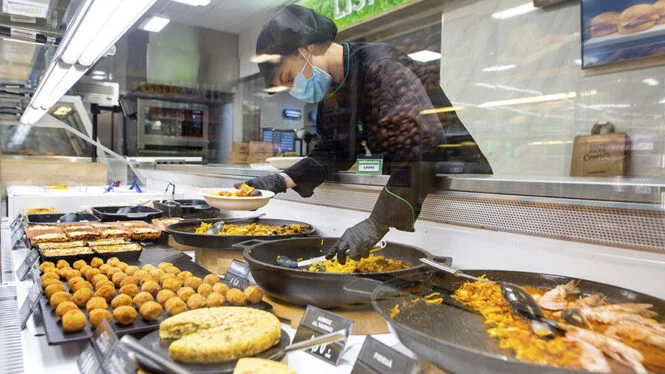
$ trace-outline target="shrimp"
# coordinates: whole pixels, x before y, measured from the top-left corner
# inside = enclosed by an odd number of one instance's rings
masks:
[[[654,333],[654,331],[644,326],[633,324],[624,324],[620,325],[615,325],[607,328],[604,334],[615,339],[619,339],[624,338],[635,341],[640,341],[665,351],[665,334],[660,334]]]
[[[596,294],[582,298],[579,298],[575,303],[573,307],[580,309],[585,308],[591,308],[600,306],[605,304],[605,297],[599,294]]]
[[[580,356],[580,363],[586,371],[606,373],[611,372],[611,368],[607,360],[601,350],[600,350],[593,345],[583,340],[573,337],[568,339],[577,343],[582,349],[582,353]]]
[[[579,293],[580,291],[577,287],[580,281],[574,282],[576,281],[572,280],[570,282],[564,285],[559,285],[552,289],[548,291],[543,295],[538,303],[543,308],[549,310],[562,310],[567,307],[568,303],[565,299],[569,294]]]
[[[600,312],[606,311],[617,312],[632,314],[636,314],[640,315],[644,317],[653,317],[657,315],[656,311],[648,310],[654,305],[646,303],[624,303],[622,304],[612,304],[594,307],[592,310]]]
[[[591,309],[583,309],[580,311],[584,318],[596,322],[610,325],[631,324],[639,325],[648,328],[657,333],[665,334],[665,326],[648,319],[638,314],[624,313],[610,310],[606,310],[595,308]]]
[[[648,373],[642,363],[645,357],[638,351],[613,338],[601,334],[578,328],[571,326],[567,327],[566,337],[573,340],[582,340],[594,346],[616,361],[631,368],[638,373]]]

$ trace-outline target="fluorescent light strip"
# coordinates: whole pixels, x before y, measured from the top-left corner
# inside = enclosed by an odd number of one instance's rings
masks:
[[[86,70],[84,69],[77,69],[76,66],[71,66],[67,71],[63,78],[53,90],[45,101],[40,108],[47,110],[57,103],[64,94],[85,74]]]
[[[183,4],[193,6],[206,6],[211,3],[209,2],[212,0],[172,0],[172,1]]]
[[[456,111],[462,110],[465,108],[462,106],[448,106],[450,107],[446,107],[427,109],[422,111],[419,113],[423,115],[441,113]]]
[[[537,9],[533,5],[533,3],[529,2],[516,7],[510,8],[503,11],[498,12],[491,14],[492,18],[501,20],[529,13]]]
[[[650,86],[655,86],[659,85],[659,81],[653,78],[646,78],[648,79],[644,79],[642,82]]]
[[[273,86],[275,87],[271,87],[264,89],[264,92],[271,93],[275,93],[287,90],[289,90],[289,87],[283,86]]]
[[[570,92],[566,93],[562,93],[546,95],[529,97],[514,99],[495,101],[486,102],[479,105],[479,107],[486,108],[502,106],[525,104],[532,103],[563,100],[577,97],[576,92]]]
[[[510,65],[501,65],[493,66],[482,69],[483,72],[495,72],[508,70],[516,68],[516,65],[512,64],[508,64]]]
[[[153,16],[141,25],[140,28],[143,30],[151,32],[160,32],[165,26],[169,24],[170,20],[168,18],[161,16]]]
[[[427,50],[423,50],[409,54],[408,55],[410,58],[416,61],[423,62],[428,62],[437,60],[441,59],[441,55],[440,53]]]
[[[78,26],[74,35],[70,41],[65,47],[64,51],[61,56],[62,61],[68,64],[75,64],[85,49],[92,41],[96,36],[99,31],[104,25],[104,21],[109,15],[113,13],[120,3],[115,1],[95,1],[90,7],[83,20]]]
[[[277,54],[264,54],[260,55],[257,55],[250,58],[250,61],[254,63],[262,63],[266,62],[277,63],[281,61],[282,57],[281,55]]]
[[[41,119],[46,112],[46,110],[38,109],[32,107],[28,107],[24,112],[21,117],[20,122],[26,125],[33,125]]]

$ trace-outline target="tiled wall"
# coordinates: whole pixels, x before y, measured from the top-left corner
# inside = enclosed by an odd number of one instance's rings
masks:
[[[447,1],[443,15],[441,84],[454,106],[464,107],[457,112],[481,147],[496,175],[568,176],[574,137],[589,132],[595,122],[608,120],[614,123],[619,131],[627,131],[632,141],[630,176],[665,176],[665,66],[602,74],[590,74],[582,70],[580,58],[580,5],[577,1],[549,10],[538,9],[524,14],[502,19],[491,16],[503,10],[530,3],[530,0]],[[522,103],[506,101],[520,98]]]

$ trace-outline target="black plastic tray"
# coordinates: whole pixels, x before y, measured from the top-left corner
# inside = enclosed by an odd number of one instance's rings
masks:
[[[199,265],[194,263],[189,256],[174,249],[162,247],[151,247],[143,252],[138,262],[131,263],[140,267],[147,264],[157,265],[161,262],[171,262],[182,271],[190,271],[193,275],[202,278],[211,273]],[[42,297],[40,300],[40,307],[44,322],[44,327],[49,345],[56,345],[87,340],[93,336],[93,330],[89,323],[82,331],[74,333],[63,332],[60,320],[46,298]],[[158,329],[161,322],[169,316],[164,310],[161,316],[155,321],[151,322],[147,322],[139,315],[133,324],[126,326],[119,325],[114,321],[110,324],[118,336],[122,336],[128,334],[134,335],[149,332]],[[264,301],[257,304],[247,304],[246,306],[268,311],[272,311],[272,306]],[[33,279],[40,280],[40,273],[38,269],[34,269]],[[87,312],[83,308],[82,310],[87,318]],[[67,283],[63,282],[66,289],[68,289]]]
[[[168,217],[178,217],[201,218],[212,218],[217,217],[220,211],[219,209],[212,207],[204,200],[190,199],[186,200],[173,200],[180,205],[168,205],[160,200],[153,200],[153,206],[157,209],[163,211],[164,215]]]
[[[104,222],[113,221],[142,220],[148,222],[153,219],[161,217],[164,213],[160,210],[145,206],[140,206],[136,208],[137,213],[116,213],[120,208],[129,207],[127,206],[106,206],[104,207],[93,207],[92,210],[93,214],[99,218]]]
[[[66,213],[57,213],[55,214],[33,214],[27,215],[26,220],[29,225],[59,225],[70,224],[73,222],[61,223],[56,222]],[[78,217],[80,220],[76,222],[99,222],[100,220],[97,216],[87,213],[79,213]]]
[[[46,256],[42,250],[37,247],[35,247],[39,254],[40,258],[40,263],[48,261],[55,263],[60,260],[66,260],[70,265],[74,262],[78,260],[83,260],[89,263],[96,255],[95,253],[83,254],[70,255],[50,256]]]
[[[133,263],[138,261],[143,251],[143,246],[142,249],[137,251],[112,252],[95,252],[93,257],[98,257],[105,261],[105,262],[109,259],[113,257],[117,257],[120,261],[128,263]]]

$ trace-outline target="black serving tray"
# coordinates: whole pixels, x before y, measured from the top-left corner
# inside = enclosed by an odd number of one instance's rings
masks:
[[[142,220],[148,222],[153,219],[161,217],[164,213],[160,210],[145,206],[140,206],[135,208],[136,213],[116,213],[120,208],[129,207],[127,206],[106,206],[104,207],[93,207],[92,210],[93,214],[99,218],[104,222],[115,221]]]
[[[47,341],[51,345],[56,345],[89,340],[93,335],[93,327],[89,324],[81,331],[74,333],[64,332],[59,318],[45,297],[41,297],[39,304],[43,318]],[[193,262],[189,256],[174,249],[166,247],[152,247],[148,250],[144,250],[138,262],[128,264],[140,266],[148,264],[157,265],[161,262],[171,262],[182,271],[190,271],[195,276],[202,278],[211,273],[204,268]],[[119,325],[114,320],[111,325],[117,335],[121,336],[129,334],[138,335],[159,329],[159,324],[169,316],[165,310],[157,320],[150,322],[146,321],[139,315],[133,324],[126,326]],[[257,304],[247,304],[246,306],[268,311],[272,311],[272,306],[264,301]],[[33,269],[33,279],[40,280],[40,273],[38,269]],[[84,307],[81,309],[87,318],[87,313]],[[68,290],[66,280],[63,285]],[[109,312],[113,310],[109,307]]]
[[[220,211],[219,209],[212,207],[204,200],[190,199],[185,199],[183,200],[173,200],[179,204],[177,205],[170,205],[160,200],[153,200],[153,206],[163,212],[165,216],[170,217],[208,218],[212,218],[217,217]]]
[[[114,257],[118,258],[120,261],[128,263],[128,264],[137,262],[139,259],[143,251],[143,245],[140,250],[131,251],[115,252],[100,252],[94,251],[94,257],[98,257],[105,261],[105,262],[111,258]]]
[[[99,222],[100,220],[97,216],[87,213],[78,213],[77,218],[80,219],[76,222],[67,222],[57,223],[58,219],[65,215],[65,213],[56,213],[54,214],[31,214],[26,217],[27,224],[32,225],[62,225],[74,223],[85,222]]]

